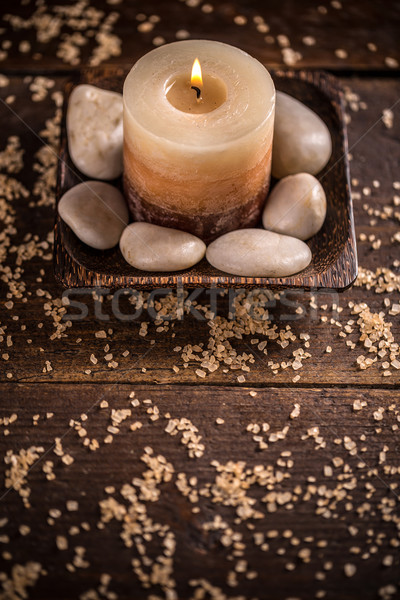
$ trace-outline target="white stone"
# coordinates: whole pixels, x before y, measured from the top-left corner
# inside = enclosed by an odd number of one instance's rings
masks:
[[[87,181],[73,187],[64,194],[58,204],[58,211],[60,216],[71,228],[81,241],[94,248],[102,250],[112,248],[117,244],[124,229],[129,221],[129,215],[126,203],[121,192],[110,184],[98,181]]]
[[[302,270],[310,263],[312,256],[309,247],[303,242],[295,238],[260,229],[243,229],[230,232],[217,239],[207,247],[206,258],[211,265],[224,272],[240,276],[259,277],[282,277],[294,274]]]
[[[272,173],[274,177],[279,178],[302,172],[317,174],[328,162],[332,152],[332,141],[328,127],[316,113],[294,98],[283,92],[277,92],[272,157]]]
[[[300,173],[285,177],[278,182],[267,199],[262,218],[263,226],[268,230],[306,240],[319,231],[323,224],[326,214],[326,196],[323,188],[319,181],[312,175],[308,173]]]
[[[110,180],[119,176],[122,172],[123,124],[122,117],[123,110],[121,94],[101,89],[91,85],[83,84],[74,88],[69,99],[67,114],[67,129],[69,152],[74,165],[83,173],[89,177],[97,179]]]
[[[137,222],[129,225],[124,231],[120,240],[120,248],[123,256],[128,263],[138,269],[146,271],[177,271],[189,268],[200,261],[204,256],[206,247],[203,241],[192,234],[178,230],[159,226],[143,222]]]

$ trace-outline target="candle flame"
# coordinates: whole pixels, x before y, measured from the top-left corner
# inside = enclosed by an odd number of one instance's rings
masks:
[[[191,86],[195,86],[201,88],[203,84],[201,66],[199,61],[197,57],[194,61],[191,74]]]

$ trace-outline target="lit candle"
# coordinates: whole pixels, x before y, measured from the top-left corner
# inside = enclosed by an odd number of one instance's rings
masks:
[[[140,59],[131,70],[125,81],[123,94],[124,112],[124,186],[130,209],[135,220],[146,221],[191,232],[208,241],[230,230],[256,225],[269,187],[275,98],[275,90],[271,77],[263,65],[243,51],[225,44],[203,40],[194,40],[174,43],[155,49]]]

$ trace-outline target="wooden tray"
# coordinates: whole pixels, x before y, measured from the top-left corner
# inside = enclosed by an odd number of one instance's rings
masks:
[[[117,247],[107,251],[97,251],[85,245],[57,215],[55,227],[54,268],[56,279],[67,287],[102,287],[114,289],[124,287],[146,289],[181,286],[191,287],[256,288],[268,287],[274,289],[296,288],[344,290],[352,284],[357,275],[357,257],[347,154],[347,138],[341,92],[336,79],[325,72],[287,71],[271,72],[277,89],[288,93],[303,102],[320,116],[328,126],[332,136],[333,148],[332,156],[328,164],[318,177],[322,181],[327,197],[327,215],[323,228],[307,242],[314,256],[309,266],[299,274],[284,278],[242,277],[225,274],[213,267],[204,259],[200,263],[185,271],[166,273],[156,273],[140,271],[126,263]],[[66,130],[66,109],[70,92],[77,83],[88,83],[107,89],[122,92],[123,82],[130,66],[90,68],[77,72],[66,88],[61,131],[61,141],[57,191],[57,202],[68,189],[88,178],[78,171],[71,161],[68,150]]]

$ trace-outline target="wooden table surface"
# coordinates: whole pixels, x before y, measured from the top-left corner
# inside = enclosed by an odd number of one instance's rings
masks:
[[[400,154],[400,2],[283,0],[237,2],[93,0],[48,3],[29,1],[3,2],[0,24],[0,288],[1,490],[0,515],[0,599],[157,599],[364,600],[400,598],[399,540],[400,312]],[[345,92],[360,273],[356,286],[339,295],[333,292],[301,292],[272,296],[268,291],[213,293],[190,290],[184,303],[181,291],[151,297],[144,293],[134,306],[125,298],[74,292],[70,297],[75,306],[65,306],[66,293],[55,282],[51,265],[58,136],[63,88],[74,70],[86,65],[131,63],[156,45],[187,37],[215,39],[237,45],[269,66],[328,70],[337,75]]]

